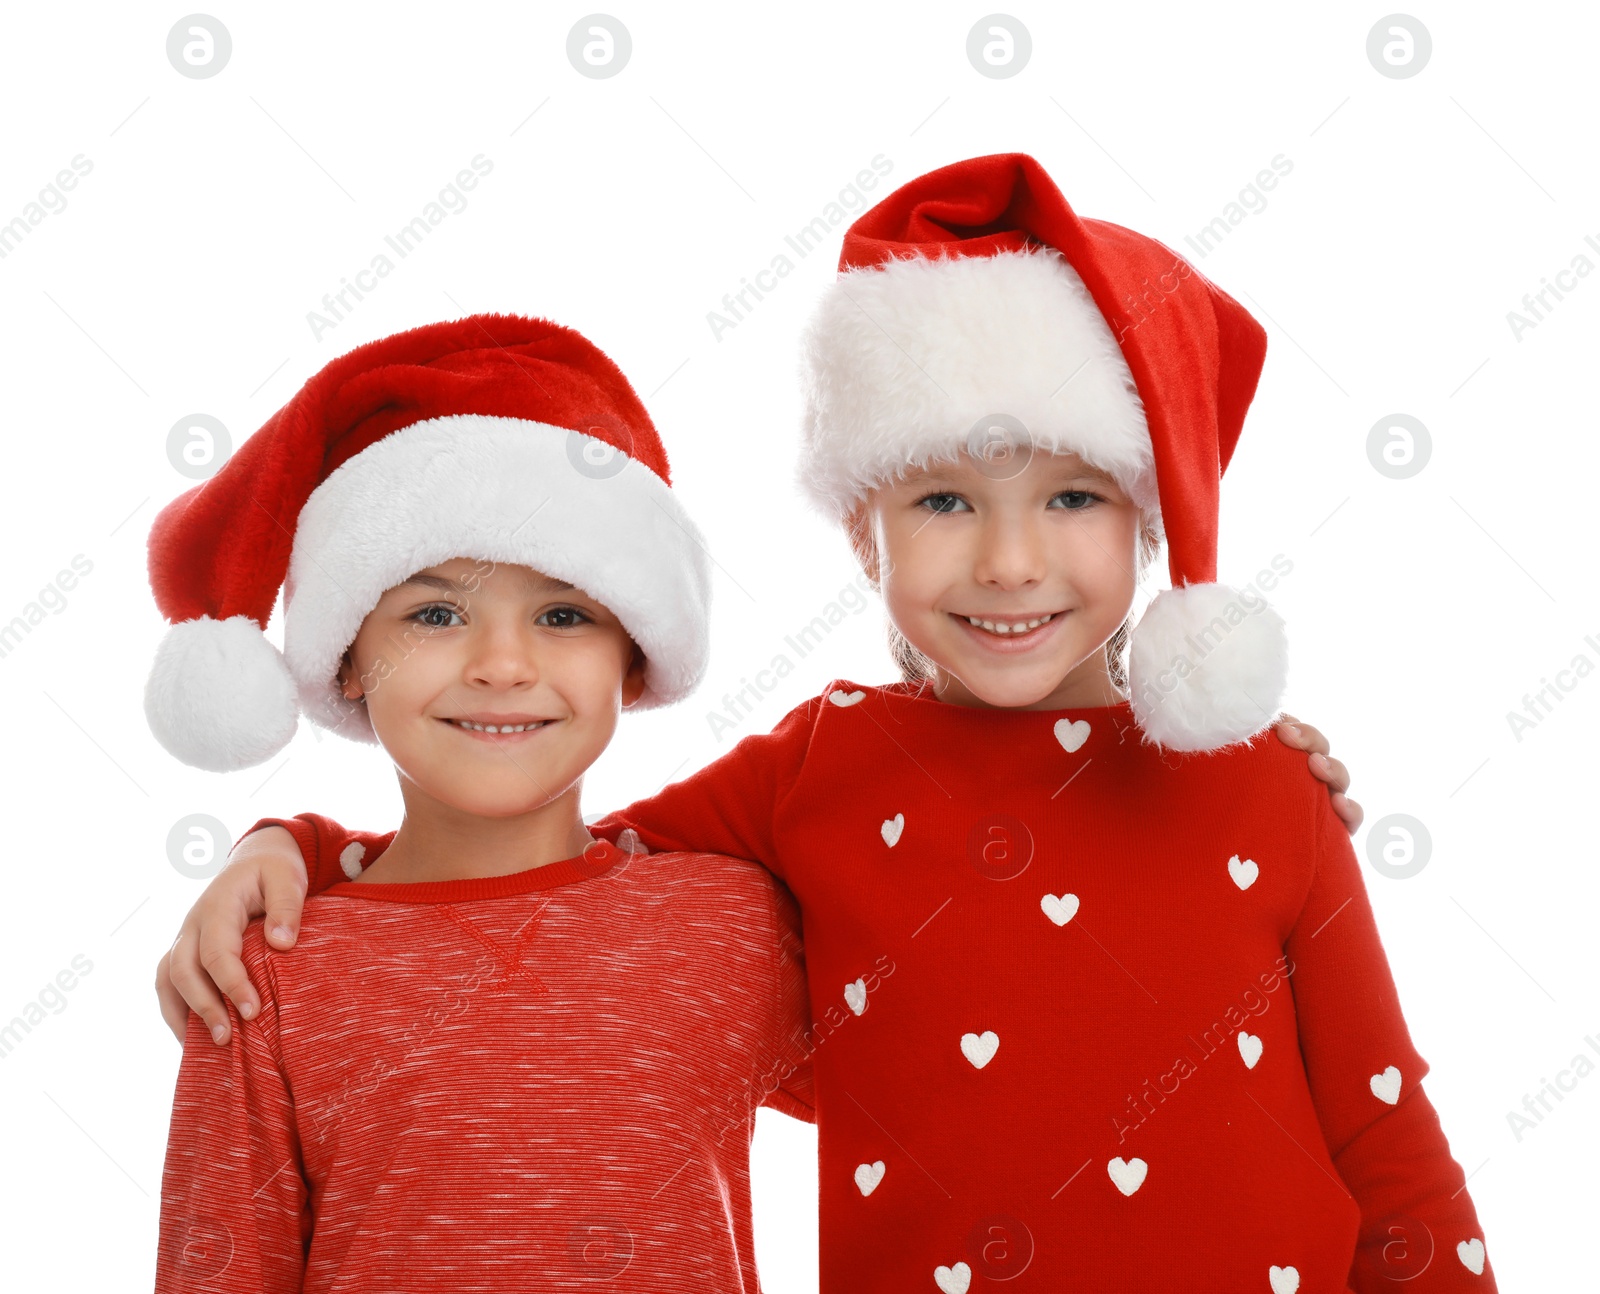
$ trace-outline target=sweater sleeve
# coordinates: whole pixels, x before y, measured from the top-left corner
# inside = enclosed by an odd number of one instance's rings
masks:
[[[1311,1094],[1333,1163],[1361,1211],[1360,1235],[1348,1285],[1357,1294],[1392,1294],[1399,1280],[1416,1294],[1461,1291],[1489,1292],[1497,1288],[1484,1252],[1482,1234],[1461,1168],[1453,1158],[1437,1115],[1420,1085],[1429,1067],[1412,1045],[1352,843],[1320,787],[1316,799],[1316,865],[1305,904],[1287,943],[1303,1055]]]
[[[770,733],[744,737],[729,752],[696,773],[590,825],[591,832],[619,844],[621,833],[631,830],[649,850],[715,853],[760,862],[781,879],[785,877],[775,841],[774,821],[778,806],[803,766],[821,698],[815,698],[790,712]]]
[[[394,837],[395,832],[377,833],[350,830],[323,815],[304,813],[291,818],[264,818],[253,824],[245,834],[271,826],[281,826],[293,835],[304,859],[308,881],[307,896],[319,893],[336,883],[352,879],[387,847]]]
[[[200,1016],[191,1010],[177,1083],[163,1175],[156,1281],[156,1294],[178,1294],[201,1289],[218,1294],[289,1294],[301,1291],[312,1220],[289,1089],[278,1056],[276,995],[256,924],[245,940],[245,961],[261,993],[262,1011],[256,1019],[242,1021],[231,1001],[225,999],[232,1034],[226,1046],[214,1045]]]
[[[772,877],[774,931],[770,943],[773,950],[773,1026],[770,1041],[771,1065],[762,1103],[799,1120],[816,1123],[812,1062],[811,1019],[799,906],[785,884]]]

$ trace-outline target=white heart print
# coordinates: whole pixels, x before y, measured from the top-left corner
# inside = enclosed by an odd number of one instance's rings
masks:
[[[859,979],[846,985],[844,989],[844,997],[848,1006],[855,1015],[860,1016],[867,1007],[867,991],[864,978]]]
[[[1481,1275],[1485,1264],[1485,1248],[1480,1238],[1459,1242],[1456,1248],[1457,1255],[1462,1264],[1475,1275]]]
[[[953,1267],[939,1266],[935,1268],[934,1277],[936,1283],[943,1294],[967,1294],[971,1277],[970,1267],[964,1262],[957,1262]]]
[[[1241,1030],[1237,1036],[1239,1053],[1247,1068],[1254,1069],[1260,1058],[1263,1050],[1263,1043],[1261,1038]]]
[[[1126,1161],[1120,1157],[1115,1157],[1108,1163],[1108,1171],[1110,1178],[1122,1194],[1130,1197],[1140,1189],[1147,1175],[1148,1167],[1147,1162],[1137,1157]]]
[[[990,1062],[998,1049],[999,1041],[997,1034],[993,1031],[986,1031],[981,1035],[969,1032],[964,1034],[961,1039],[961,1052],[975,1068],[982,1069]]]
[[[870,1164],[864,1163],[857,1166],[854,1173],[854,1181],[863,1197],[870,1196],[882,1180],[886,1171],[886,1164],[880,1160]]]
[[[905,819],[903,813],[897,813],[894,818],[884,821],[880,829],[882,837],[887,845],[891,848],[897,844],[903,832]]]
[[[340,852],[339,859],[341,869],[347,878],[354,880],[361,874],[363,861],[366,851],[365,846],[359,842],[351,842]]]
[[[1402,1077],[1399,1069],[1391,1065],[1380,1074],[1372,1075],[1369,1081],[1370,1090],[1378,1099],[1392,1105],[1397,1104],[1402,1084]]]
[[[1091,726],[1086,720],[1071,721],[1064,718],[1057,721],[1054,726],[1054,735],[1065,751],[1074,753],[1083,747],[1090,734]]]
[[[847,707],[852,706],[864,699],[864,692],[860,690],[851,691],[847,693],[842,690],[835,690],[829,693],[829,701],[840,707]]]
[[[1065,894],[1058,896],[1046,893],[1041,900],[1041,908],[1045,915],[1058,927],[1063,926],[1072,920],[1079,910],[1080,900],[1075,894]]]
[[[899,844],[899,838],[906,828],[906,814],[899,813],[886,818],[882,826],[877,828],[883,833],[883,842],[892,849]]]
[[[1259,866],[1252,860],[1242,860],[1235,854],[1229,859],[1228,870],[1231,878],[1241,891],[1246,890],[1257,881],[1259,873]]]
[[[1273,1294],[1295,1294],[1299,1287],[1300,1277],[1297,1268],[1290,1266],[1281,1267],[1274,1265],[1269,1267],[1269,1280]]]

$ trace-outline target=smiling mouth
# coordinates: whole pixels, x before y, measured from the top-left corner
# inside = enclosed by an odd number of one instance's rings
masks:
[[[514,735],[538,730],[553,721],[545,720],[516,724],[498,725],[477,723],[465,720],[444,719],[445,724],[470,732],[483,735]]]
[[[998,637],[1009,637],[1022,636],[1050,623],[1059,615],[1065,613],[1050,613],[1042,616],[1025,619],[992,620],[974,616],[960,616],[956,617],[976,629]]]

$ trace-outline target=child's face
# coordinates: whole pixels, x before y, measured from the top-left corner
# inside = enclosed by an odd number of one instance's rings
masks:
[[[505,817],[533,811],[574,787],[611,740],[621,708],[636,701],[644,690],[644,660],[614,615],[589,595],[529,568],[460,558],[428,568],[386,592],[362,624],[338,677],[346,697],[363,696],[374,731],[406,782],[440,803],[476,816]],[[463,721],[514,727],[531,725],[521,732],[473,732]]]
[[[960,704],[1015,708],[1054,708],[1106,704],[1114,698],[1103,647],[1129,614],[1135,591],[1139,509],[1111,478],[1072,455],[1037,452],[1019,470],[1015,460],[1003,468],[963,453],[956,461],[916,471],[868,495],[864,559],[875,571],[891,619],[908,640],[937,666],[935,689],[942,699]]]

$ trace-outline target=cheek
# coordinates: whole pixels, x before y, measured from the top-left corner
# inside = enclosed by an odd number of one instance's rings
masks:
[[[879,538],[880,565],[879,586],[886,605],[896,617],[928,610],[948,583],[951,573],[961,568],[962,557],[953,550],[950,536],[932,526],[886,528]]]
[[[1064,569],[1070,571],[1073,584],[1085,595],[1106,608],[1108,614],[1124,615],[1131,606],[1136,592],[1136,519],[1108,511],[1099,516],[1085,519],[1082,525],[1074,526],[1063,536],[1067,549],[1059,556]]]
[[[358,642],[351,658],[360,672],[358,677],[367,694],[366,707],[376,726],[391,717],[410,718],[423,709],[460,673],[448,644],[411,637],[396,635],[381,641],[374,641],[369,648]]]

